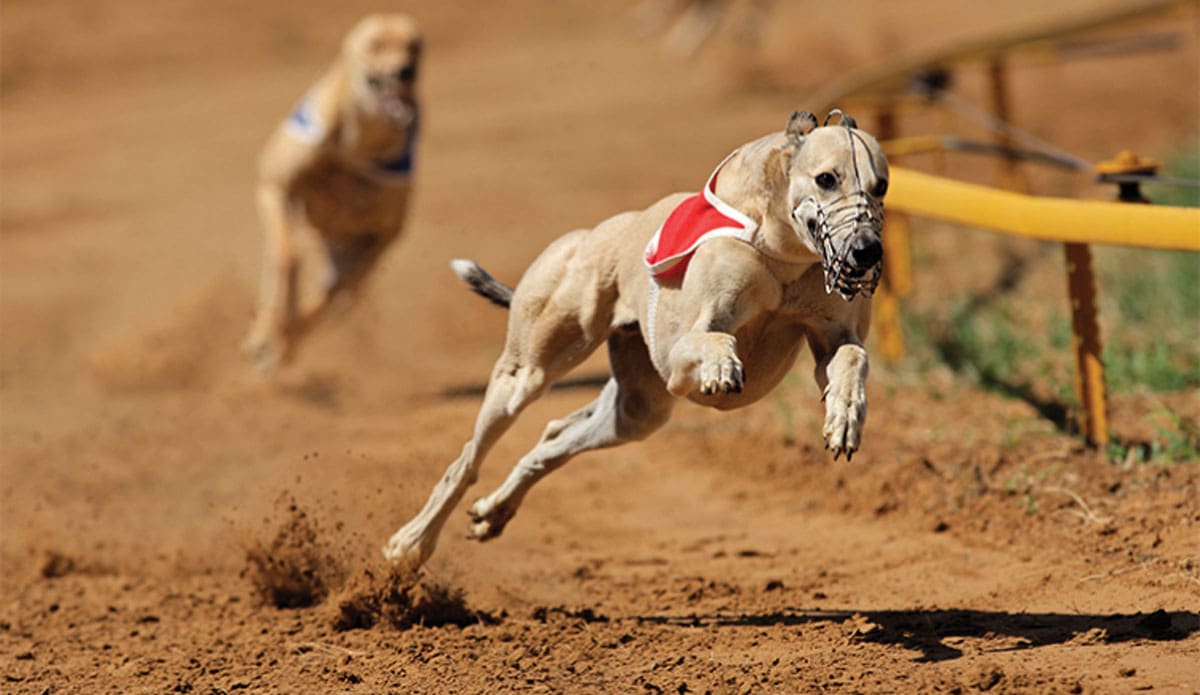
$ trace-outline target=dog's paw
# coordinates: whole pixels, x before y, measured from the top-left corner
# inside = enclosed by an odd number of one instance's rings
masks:
[[[741,360],[734,354],[730,354],[711,361],[706,361],[700,365],[700,381],[699,388],[702,394],[709,395],[720,393],[741,393],[744,386],[744,370]]]
[[[264,375],[273,373],[283,364],[286,353],[285,343],[282,339],[260,334],[252,334],[243,341],[241,348],[242,356],[256,372]]]
[[[480,498],[474,502],[467,512],[471,522],[468,533],[468,538],[482,542],[499,536],[514,513],[507,508],[494,505],[488,498]]]
[[[670,375],[667,385],[668,391],[674,395],[684,397],[696,392],[706,395],[743,392],[745,377],[743,365],[737,354],[737,342],[735,336],[718,332],[690,333],[680,337],[672,348],[668,360]]]
[[[867,404],[865,390],[863,384],[843,384],[839,388],[830,383],[823,395],[826,411],[826,415],[823,430],[826,448],[832,452],[836,461],[845,452],[848,462],[859,446],[863,427],[865,421]]]
[[[407,526],[394,533],[382,550],[384,558],[398,568],[407,571],[415,571],[420,568],[432,553],[434,548],[432,542],[426,542],[423,536]]]

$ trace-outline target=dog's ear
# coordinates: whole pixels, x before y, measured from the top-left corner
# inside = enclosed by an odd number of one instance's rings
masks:
[[[805,135],[811,132],[817,125],[817,120],[814,114],[808,111],[800,110],[796,110],[790,117],[785,131],[789,139],[797,142]]]

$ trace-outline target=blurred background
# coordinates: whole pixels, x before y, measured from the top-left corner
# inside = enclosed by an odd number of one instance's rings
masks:
[[[403,238],[390,250],[359,304],[322,327],[283,373],[266,382],[248,373],[236,350],[253,312],[262,241],[252,202],[256,155],[267,136],[337,52],[343,32],[380,3],[6,0],[0,11],[0,557],[15,616],[62,587],[38,582],[64,568],[87,576],[219,578],[237,594],[245,544],[289,497],[318,512],[330,542],[361,564],[419,505],[470,429],[479,388],[501,346],[506,316],[460,288],[446,261],[467,256],[511,284],[550,239],[677,191],[696,189],[728,151],[783,126],[794,108],[814,108],[853,75],[987,37],[1008,36],[1137,4],[1088,0],[973,2],[954,0],[828,2],[736,0],[693,8],[665,0],[511,0],[501,3],[398,2],[383,9],[412,13],[427,32],[415,200]],[[1012,536],[1066,551],[1083,543],[1051,522],[1071,498],[1051,491],[1068,486],[1116,518],[1129,513],[1169,543],[1150,564],[1194,589],[1198,571],[1170,541],[1194,531],[1200,418],[1200,270],[1196,254],[1096,248],[1113,440],[1094,452],[1074,436],[1070,318],[1060,246],[913,219],[914,288],[902,307],[906,357],[872,364],[872,410],[863,451],[848,468],[831,468],[820,449],[820,408],[807,355],[773,397],[741,413],[721,416],[682,405],[660,442],[597,453],[546,480],[502,541],[478,548],[450,531],[433,568],[486,603],[506,596],[473,573],[484,564],[511,593],[535,557],[548,577],[568,576],[587,555],[621,557],[662,522],[660,506],[640,495],[656,485],[679,500],[679,520],[662,532],[679,542],[705,525],[702,499],[732,486],[787,488],[796,505],[866,521],[899,512],[919,528],[988,511]],[[1127,150],[1161,161],[1164,176],[1200,178],[1200,13],[1186,2],[1180,12],[1006,52],[1009,123],[1057,151],[1094,164]],[[989,72],[988,60],[966,58],[952,65],[954,109],[900,108],[893,126],[898,135],[949,134],[989,142]],[[594,396],[579,389],[553,393],[531,409],[485,468],[480,493],[498,481],[546,422]],[[1117,190],[1086,171],[1023,164],[1027,191],[1043,195],[1112,200]],[[987,185],[1003,184],[995,158],[954,153],[906,156],[902,165]],[[1197,187],[1146,186],[1155,204],[1197,205]],[[868,131],[880,128],[876,105],[846,106]],[[610,544],[580,530],[612,523]],[[1142,491],[1136,514],[1119,496],[1132,487]],[[604,373],[602,353],[579,370],[584,375]],[[918,474],[928,465],[940,471],[932,483]],[[697,489],[676,482],[695,469]]]

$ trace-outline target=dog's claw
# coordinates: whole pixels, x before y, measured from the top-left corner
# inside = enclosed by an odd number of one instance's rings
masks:
[[[744,370],[740,361],[734,354],[720,358],[713,363],[706,364],[701,367],[701,375],[700,392],[704,395],[711,395],[721,393],[741,393],[744,387]]]
[[[823,431],[826,449],[832,451],[835,462],[845,453],[847,462],[851,462],[853,454],[858,448],[866,412],[865,393],[860,389],[851,389],[837,388],[833,383],[823,393],[825,403],[826,415]]]

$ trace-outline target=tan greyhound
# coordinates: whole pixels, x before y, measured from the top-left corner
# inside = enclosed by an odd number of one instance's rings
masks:
[[[454,269],[481,294],[510,309],[506,344],[491,374],[472,438],[436,485],[424,508],[389,540],[384,556],[411,570],[426,562],[450,513],[475,479],[484,456],[528,404],[607,340],[612,375],[597,399],[562,419],[550,422],[536,447],[522,458],[499,488],[470,506],[471,536],[482,541],[499,535],[533,484],[577,454],[645,438],[667,422],[677,397],[726,411],[760,400],[786,375],[806,340],[816,360],[815,376],[825,405],[824,439],[835,458],[858,449],[866,413],[867,355],[863,345],[869,325],[870,299],[881,270],[882,201],[888,182],[888,164],[876,140],[843,115],[839,124],[820,127],[811,112],[795,112],[784,130],[743,145],[722,162],[699,195],[670,195],[642,211],[621,213],[592,228],[573,231],[555,241],[534,261],[514,290],[502,285],[471,261],[454,261]]]
[[[421,37],[415,22],[407,16],[390,14],[364,17],[345,37],[339,58],[311,87],[290,116],[274,131],[260,156],[257,202],[266,242],[260,296],[255,320],[242,348],[247,359],[262,372],[270,371],[290,357],[297,344],[337,296],[353,294],[389,245],[400,233],[408,206],[419,111],[415,85],[421,53]],[[315,231],[323,278],[314,304],[301,308],[297,244],[300,231]]]

